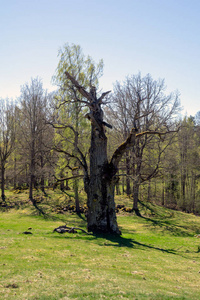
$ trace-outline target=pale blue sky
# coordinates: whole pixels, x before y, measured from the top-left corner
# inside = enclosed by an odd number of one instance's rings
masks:
[[[127,75],[135,74],[141,71],[142,75],[151,74],[154,79],[164,78],[169,91],[180,90],[181,103],[188,115],[195,115],[200,109],[200,58],[200,0],[194,0],[57,0],[0,0],[0,97],[17,97],[20,92],[20,86],[34,77],[38,76],[43,79],[44,87],[52,90],[50,82],[58,63],[57,50],[66,43],[80,44],[85,54],[89,54],[96,60],[103,58],[105,66],[104,75],[100,82],[100,87],[104,90],[112,90],[112,85],[116,80],[123,81]]]

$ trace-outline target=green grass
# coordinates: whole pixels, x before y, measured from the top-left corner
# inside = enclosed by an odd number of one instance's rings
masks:
[[[45,218],[39,216],[30,208],[0,212],[0,299],[51,299],[152,299],[200,299],[200,240],[197,236],[200,232],[200,217],[170,210],[149,204],[141,207],[144,218],[140,218],[128,213],[119,213],[118,222],[123,233],[121,237],[87,235],[83,233],[71,234],[59,234],[52,231],[56,227],[66,223],[70,226],[76,226],[86,229],[86,221],[84,215],[80,218],[75,214],[52,214],[53,217]],[[31,226],[32,235],[22,234]],[[124,200],[119,196],[117,202]]]

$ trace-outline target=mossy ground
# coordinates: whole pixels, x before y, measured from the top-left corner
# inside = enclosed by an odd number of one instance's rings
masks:
[[[74,213],[58,214],[54,212],[50,212],[50,198],[40,205],[49,212],[46,217],[38,216],[35,210],[27,203],[26,207],[18,209],[12,209],[0,212],[0,299],[51,299],[153,299],[200,299],[200,240],[198,236],[200,232],[200,218],[191,214],[186,214],[170,210],[148,203],[141,206],[142,218],[137,217],[133,214],[122,212],[118,213],[118,222],[122,231],[122,236],[118,237],[107,235],[92,236],[83,233],[69,234],[59,234],[52,231],[55,227],[65,224],[72,226],[76,226],[86,229],[86,219],[84,215],[78,216]],[[64,201],[64,195],[50,193],[52,201],[58,204],[59,201]],[[129,199],[120,196],[116,198],[119,204],[125,202],[129,206]],[[25,200],[27,194],[23,192],[19,195]],[[33,234],[22,234],[27,230]],[[10,192],[10,202],[12,197]]]

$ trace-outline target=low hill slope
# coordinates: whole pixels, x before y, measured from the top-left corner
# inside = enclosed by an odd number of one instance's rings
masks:
[[[78,216],[74,213],[56,214],[45,218],[37,215],[30,208],[0,212],[0,299],[49,299],[153,299],[200,299],[200,218],[196,216],[166,209],[152,204],[141,204],[142,219],[130,213],[120,210],[117,218],[122,231],[122,237],[88,235],[83,232],[61,234],[53,232],[54,228],[65,224],[86,229],[85,215]]]

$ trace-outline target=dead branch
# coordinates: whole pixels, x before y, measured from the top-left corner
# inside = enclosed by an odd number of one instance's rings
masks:
[[[102,93],[101,97],[98,98],[97,102],[98,104],[102,104],[102,100],[104,99],[106,95],[107,95],[112,91],[109,91]]]
[[[76,227],[69,227],[65,225],[61,225],[63,226],[60,226],[54,229],[53,232],[57,232],[62,234],[67,232],[70,233],[77,233],[76,229],[77,230],[79,230],[86,234],[91,235],[91,233],[89,233],[86,231],[80,228]]]
[[[78,134],[75,130],[72,125],[55,124],[49,121],[45,123],[48,124],[52,126],[53,128],[58,129],[64,129],[68,128],[72,130],[74,133],[74,134]]]
[[[136,138],[140,137],[144,135],[150,134],[151,135],[159,135],[159,136],[161,139],[162,140],[161,136],[164,135],[172,133],[176,133],[178,132],[180,128],[179,128],[176,130],[163,132],[153,131],[146,131],[139,133],[136,134]]]
[[[52,149],[57,152],[66,154],[67,156],[71,158],[75,158],[84,169],[85,171],[86,167],[85,162],[82,162],[80,158],[77,157],[77,156],[66,151],[57,147],[53,147]]]
[[[90,101],[90,94],[79,84],[77,80],[66,71],[65,73],[67,77],[77,89],[83,97],[84,97]],[[89,104],[88,102],[87,104]]]
[[[110,162],[116,167],[118,167],[118,165],[124,153],[127,149],[127,147],[133,143],[135,139],[136,133],[134,128],[132,128],[131,132],[126,140],[117,148],[113,154],[113,155]]]
[[[128,147],[132,145],[136,138],[139,138],[143,136],[150,135],[159,135],[160,139],[163,141],[162,137],[161,136],[172,133],[177,133],[180,129],[180,127],[179,126],[177,130],[163,132],[155,131],[145,131],[140,133],[136,133],[137,128],[132,128],[132,129],[129,135],[125,141],[117,148],[113,154],[113,155],[110,162],[116,167],[118,167],[118,165],[124,153],[127,149]]]
[[[61,182],[67,180],[76,179],[74,178],[79,178],[80,177],[81,178],[85,176],[83,175],[75,175],[70,177],[60,178],[61,179],[57,178],[54,174],[54,176],[57,182]]]

